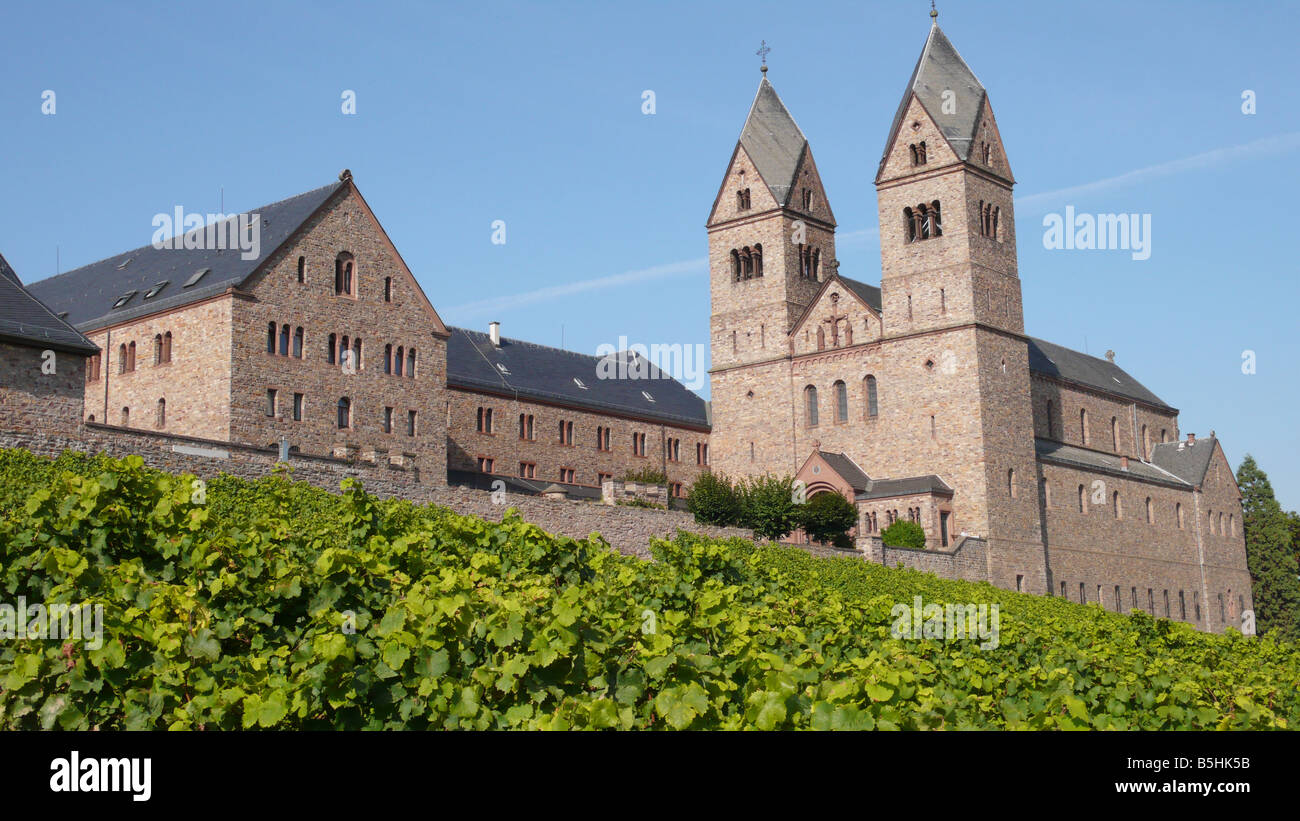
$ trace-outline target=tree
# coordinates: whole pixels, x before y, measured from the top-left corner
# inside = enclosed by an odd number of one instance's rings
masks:
[[[846,546],[846,532],[857,523],[857,512],[853,504],[838,493],[827,492],[814,495],[801,509],[801,525],[812,539],[824,542],[830,541],[840,546]]]
[[[769,540],[779,540],[800,525],[801,513],[800,506],[795,500],[794,482],[792,476],[779,477],[769,474],[761,477],[752,477],[746,482],[736,484],[742,511],[741,521],[744,526],[753,529],[757,537]]]
[[[704,471],[693,484],[687,496],[687,508],[694,516],[697,523],[719,526],[729,526],[739,524],[741,517],[741,506],[739,496],[730,479],[724,475],[715,474],[710,471]]]
[[[1298,575],[1291,520],[1280,508],[1266,474],[1259,468],[1252,456],[1247,455],[1237,470],[1237,481],[1242,493],[1243,522],[1248,568],[1251,575],[1257,632],[1261,635],[1274,633],[1281,638],[1300,639],[1300,579]]]
[[[926,545],[926,538],[924,530],[920,524],[904,519],[899,519],[884,529],[881,534],[883,545],[897,547],[924,548]]]
[[[624,482],[636,482],[640,483],[661,485],[668,484],[668,477],[665,471],[647,467],[636,471],[629,470],[625,473]]]

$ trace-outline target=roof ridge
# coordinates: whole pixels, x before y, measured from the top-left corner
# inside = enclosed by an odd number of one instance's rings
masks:
[[[118,252],[89,262],[72,269],[38,280],[34,280],[31,284],[46,283],[80,272],[86,268],[108,262],[118,257],[128,257],[148,249],[153,250],[152,242],[144,245]],[[293,200],[313,195],[343,183],[338,181],[271,202],[231,214],[223,214],[226,220],[240,216],[276,207]],[[206,222],[204,226],[187,231],[169,238],[184,237],[196,231],[204,230],[208,226]]]

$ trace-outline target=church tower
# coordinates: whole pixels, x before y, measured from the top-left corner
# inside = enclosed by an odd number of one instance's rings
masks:
[[[835,256],[835,221],[807,140],[769,81],[764,66],[762,78],[707,221],[710,266],[713,429],[711,440],[714,469],[734,475],[766,472],[792,473],[798,468],[792,448],[792,421],[788,398],[789,330],[816,294]]]
[[[986,90],[934,20],[893,120],[876,178],[881,245],[882,355],[886,377],[880,383],[881,403],[889,435],[878,445],[876,468],[894,476],[939,475],[953,487],[957,531],[989,538],[988,580],[1000,586],[1042,593],[1047,585],[1030,391],[1029,365],[1016,256],[1012,192],[1014,181]]]

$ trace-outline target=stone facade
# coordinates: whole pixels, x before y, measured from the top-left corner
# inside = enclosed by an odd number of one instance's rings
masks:
[[[446,421],[448,441],[448,469],[478,472],[482,458],[493,462],[490,473],[600,488],[604,477],[622,480],[629,471],[660,470],[667,474],[671,489],[683,494],[707,465],[708,450],[696,447],[710,443],[708,430],[666,424],[662,421],[634,418],[449,386],[446,392]],[[478,431],[479,408],[492,410],[490,431]],[[633,434],[645,435],[645,456],[633,452]],[[609,450],[598,444],[598,429],[608,429]],[[572,444],[561,442],[560,423],[565,423],[565,436],[572,432]],[[531,438],[526,437],[531,416]],[[521,414],[525,433],[521,436]]]
[[[81,355],[0,341],[0,431],[42,432],[71,435],[79,431],[82,412],[87,358]]]

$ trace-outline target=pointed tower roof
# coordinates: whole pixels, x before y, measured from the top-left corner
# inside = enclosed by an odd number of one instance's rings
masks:
[[[986,90],[935,21],[931,27],[928,37],[896,113],[884,150],[887,155],[894,142],[914,93],[937,125],[956,154],[963,161],[968,159],[985,105]],[[954,92],[948,105],[944,105],[944,91]]]
[[[740,143],[753,162],[757,170],[779,204],[783,206],[788,204],[797,167],[807,144],[807,140],[784,105],[765,75],[761,81],[740,138]]]

